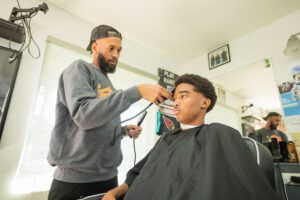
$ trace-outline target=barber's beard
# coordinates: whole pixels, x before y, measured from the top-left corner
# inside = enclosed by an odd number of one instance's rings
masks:
[[[277,125],[276,125],[272,123],[271,122],[270,126],[269,126],[271,130],[276,130],[277,129]]]
[[[98,58],[98,63],[102,72],[106,74],[109,73],[114,73],[116,69],[116,65],[111,64],[108,62],[106,60],[102,54],[100,54]]]

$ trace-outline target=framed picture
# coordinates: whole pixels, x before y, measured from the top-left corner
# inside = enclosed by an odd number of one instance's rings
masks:
[[[231,61],[230,58],[230,56],[229,45],[227,44],[223,46],[208,53],[208,58],[209,68],[210,70],[225,64]]]
[[[20,55],[19,53],[17,57],[17,51],[4,47],[0,46],[0,137],[1,139],[3,129],[4,127],[6,116],[9,108],[10,100],[12,95],[15,82],[18,71],[21,58],[21,53]]]

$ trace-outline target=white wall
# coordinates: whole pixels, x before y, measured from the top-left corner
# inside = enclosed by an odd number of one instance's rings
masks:
[[[272,66],[277,84],[282,82],[280,78],[282,73],[291,73],[284,69],[285,67],[300,63],[300,57],[289,58],[283,55],[283,52],[286,46],[287,41],[290,35],[300,32],[300,10],[297,11],[278,20],[253,32],[247,34],[239,38],[229,42],[231,55],[231,62],[227,64],[209,71],[208,65],[207,54],[202,55],[187,63],[181,68],[182,72],[187,71],[192,71],[209,78],[215,77],[249,65],[265,58],[271,58]],[[287,131],[288,133],[292,127],[287,126]],[[255,77],[253,77],[254,81]]]
[[[0,195],[1,199],[14,199],[9,193],[10,185],[15,175],[26,135],[31,111],[33,107],[42,64],[47,37],[51,36],[56,38],[83,48],[87,46],[89,39],[91,30],[97,24],[91,24],[67,13],[53,6],[48,4],[49,10],[46,15],[40,12],[32,20],[31,25],[34,39],[38,44],[41,50],[41,57],[36,60],[30,57],[27,52],[24,53],[21,63],[5,125],[0,145]],[[120,62],[128,65],[156,75],[158,66],[171,71],[175,71],[179,68],[176,63],[161,56],[150,50],[145,48],[131,41],[127,40],[125,35],[123,42],[123,49]],[[8,20],[10,14],[13,7],[17,7],[16,1],[8,0],[1,0],[0,14],[0,18]],[[22,8],[29,8],[38,6],[43,1],[33,0],[20,1]],[[0,46],[8,46],[8,40],[0,39]],[[103,21],[99,20],[99,24],[106,23]],[[38,196],[33,199],[40,199]]]
[[[208,113],[207,114],[205,118],[205,123],[209,124],[212,123],[216,122],[226,124],[226,125],[231,127],[234,128],[239,131],[242,136],[242,132],[241,119],[239,115],[239,111],[228,106],[224,104],[218,103],[220,104],[216,104],[214,108]]]
[[[204,76],[209,77],[215,77],[232,71],[264,59],[264,58],[270,57],[274,68],[281,67],[279,61],[287,60],[282,53],[285,47],[288,38],[292,34],[299,32],[300,18],[300,10],[295,12],[276,21],[253,32],[247,34],[232,41],[228,41],[230,46],[231,62],[227,64],[209,71],[208,64],[207,54],[201,55],[198,57],[183,65],[182,71],[190,71],[192,70]]]

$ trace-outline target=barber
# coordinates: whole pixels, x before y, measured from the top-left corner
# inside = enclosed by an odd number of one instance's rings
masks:
[[[77,60],[64,70],[59,79],[59,84],[57,96],[55,125],[51,136],[50,147],[47,159],[50,165],[57,167],[54,173],[54,178],[49,193],[48,200],[72,200],[95,194],[106,192],[118,185],[117,174],[117,168],[120,164],[122,160],[122,154],[120,145],[122,136],[129,135],[134,138],[138,137],[141,132],[141,127],[134,125],[129,125],[123,128],[120,123],[120,114],[130,107],[129,106],[142,98],[156,104],[162,103],[165,98],[171,98],[170,93],[164,88],[158,85],[146,84],[137,85],[125,90],[115,90],[112,83],[108,77],[108,73],[112,73],[116,70],[116,66],[122,49],[122,37],[121,33],[112,27],[105,25],[101,25],[93,29],[87,50],[93,54],[92,63],[88,63],[82,60]]]

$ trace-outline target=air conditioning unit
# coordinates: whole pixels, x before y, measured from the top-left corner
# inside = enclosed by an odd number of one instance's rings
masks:
[[[4,38],[11,41],[19,43],[23,43],[25,39],[25,31],[23,26],[15,24],[15,23],[5,20],[1,18],[0,19],[0,37]]]
[[[217,89],[216,93],[217,91],[218,101],[223,103],[227,103],[226,100],[226,94],[227,96],[226,91],[222,86],[218,85],[217,85],[216,89]]]

